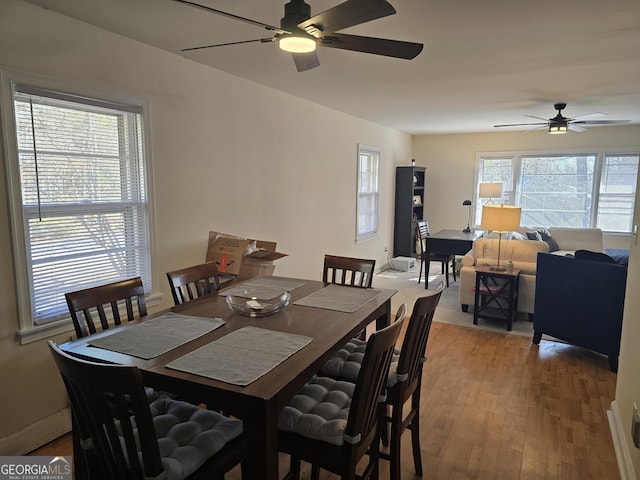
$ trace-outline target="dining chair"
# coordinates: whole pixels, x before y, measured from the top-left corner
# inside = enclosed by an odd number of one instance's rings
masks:
[[[189,301],[215,292],[219,290],[223,284],[235,279],[237,275],[219,272],[215,261],[175,270],[166,273],[175,305],[179,305]]]
[[[415,303],[405,332],[400,350],[395,352],[389,369],[385,404],[388,406],[381,420],[386,424],[380,427],[381,438],[386,444],[388,430],[389,453],[380,451],[379,457],[390,461],[390,480],[400,480],[400,444],[402,434],[407,428],[411,430],[412,450],[416,475],[422,475],[422,466],[419,425],[420,419],[420,399],[423,364],[426,360],[425,353],[432,321],[444,287],[444,282],[440,282],[436,290],[430,295],[418,298]],[[357,338],[352,340],[324,365],[320,375],[330,375],[333,379],[352,381],[360,375],[363,355],[366,345]],[[405,414],[405,405],[411,399],[410,405]]]
[[[449,266],[452,272],[454,281],[458,280],[455,268],[455,255],[446,254],[442,254],[435,252],[430,252],[426,251],[426,239],[430,234],[428,221],[420,221],[417,223],[416,236],[416,242],[418,245],[418,259],[420,262],[420,269],[418,283],[421,282],[423,267],[425,272],[425,282],[428,282],[428,278],[430,267],[430,261],[441,262],[441,273],[446,275],[446,286],[449,287]]]
[[[378,478],[379,455],[378,424],[381,417],[382,396],[394,349],[403,321],[399,320],[384,329],[374,332],[368,340],[359,375],[355,383],[336,380],[329,377],[313,376],[280,413],[278,418],[279,432],[278,443],[280,451],[290,454],[291,470],[285,478],[299,478],[300,461],[312,463],[312,478],[318,480],[320,468],[340,475],[342,479],[355,479],[357,465],[365,454],[370,455],[363,473],[358,478]]]
[[[137,318],[134,311],[134,298],[137,311],[138,317],[147,316],[147,310],[141,277],[134,278],[81,290],[65,293],[65,297],[77,337],[80,338],[97,332],[93,314],[97,313],[102,330],[108,329],[110,316],[116,326],[121,324],[121,318],[120,307],[123,303],[126,308],[126,318],[128,322]]]
[[[323,276],[322,278],[324,282],[329,282],[335,284],[347,285],[365,288],[371,288],[375,266],[375,260],[363,259],[330,255],[325,255],[324,259]]]
[[[225,473],[237,465],[245,462],[247,457],[246,441],[241,420],[229,418],[216,412],[199,408],[189,403],[161,397],[151,404],[147,402],[141,374],[137,367],[90,362],[66,354],[52,341],[47,342],[64,382],[70,401],[73,416],[84,435],[83,448],[91,453],[86,455],[88,472],[97,474],[96,478],[115,480],[153,478],[180,479],[223,478]],[[244,466],[241,467],[244,478]]]

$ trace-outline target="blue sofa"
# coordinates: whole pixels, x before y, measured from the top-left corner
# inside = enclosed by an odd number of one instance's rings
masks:
[[[622,265],[596,258],[597,256],[584,255],[582,260],[577,253],[576,258],[545,253],[539,253],[537,258],[533,344],[539,344],[543,333],[574,345],[586,348],[608,356],[611,371],[617,371],[627,275],[627,268]]]

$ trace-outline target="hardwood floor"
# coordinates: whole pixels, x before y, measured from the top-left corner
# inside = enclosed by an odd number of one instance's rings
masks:
[[[532,345],[530,338],[469,328],[434,322],[427,349],[428,360],[425,366],[421,407],[421,431],[424,473],[423,477],[416,477],[413,471],[409,432],[403,436],[403,479],[454,480],[478,479],[505,480],[581,480],[588,479],[611,480],[620,478],[608,424],[606,412],[614,398],[616,375],[609,370],[606,357],[573,346],[543,340],[539,346]],[[40,455],[72,455],[69,435],[32,453]],[[388,478],[388,462],[381,461],[381,479]],[[226,476],[228,480],[240,479],[239,473],[235,470]],[[286,471],[287,459],[283,455],[280,472]],[[338,478],[325,473],[322,479]],[[308,478],[309,470],[305,469],[303,478]]]

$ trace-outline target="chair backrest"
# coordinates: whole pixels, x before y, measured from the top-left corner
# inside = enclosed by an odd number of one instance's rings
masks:
[[[323,277],[323,281],[337,284],[355,286],[365,288],[371,288],[375,266],[375,260],[353,258],[347,257],[329,255],[325,255],[324,260]]]
[[[422,364],[424,360],[428,338],[433,318],[445,284],[441,283],[440,287],[431,295],[418,298],[415,303],[412,313],[407,326],[401,349],[400,356],[398,360],[397,373],[399,383],[404,381],[407,386],[415,381],[422,373]]]
[[[417,223],[417,235],[420,239],[424,239],[430,235],[430,232],[429,225],[428,221],[420,221],[418,222]]]
[[[217,266],[215,262],[208,262],[203,264],[188,267],[170,272],[166,274],[171,288],[174,304],[178,305],[200,297],[211,294],[220,289],[220,275]]]
[[[425,240],[430,234],[428,221],[417,221],[416,236],[416,251],[419,255],[419,257],[424,257],[425,251]]]
[[[139,479],[158,476],[163,470],[159,448],[150,409],[145,392],[141,374],[137,367],[103,364],[85,361],[71,356],[59,349],[53,342],[49,340],[48,344],[62,377],[70,399],[72,411],[76,425],[82,425],[83,438],[90,438],[93,459],[106,479],[118,480],[125,479]]]
[[[381,399],[386,385],[388,373],[397,340],[404,320],[400,319],[385,328],[372,333],[368,340],[365,352],[349,409],[349,414],[345,431],[345,439],[350,439],[350,443],[358,443],[376,434],[376,429]]]
[[[147,311],[142,282],[140,276],[131,279],[72,292],[66,293],[65,297],[73,322],[77,337],[80,338],[97,332],[96,325],[92,311],[97,312],[102,330],[109,329],[109,319],[111,315],[116,325],[121,325],[120,304],[125,303],[127,320],[132,322],[136,317],[134,311],[132,298],[136,298],[138,316],[147,316]]]

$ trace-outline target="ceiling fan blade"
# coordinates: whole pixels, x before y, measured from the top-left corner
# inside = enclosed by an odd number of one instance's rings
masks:
[[[522,133],[527,133],[536,132],[545,129],[545,131],[548,127],[547,123],[546,125],[545,123],[544,125],[526,129],[521,132]]]
[[[301,72],[312,69],[320,65],[318,57],[316,51],[306,53],[293,53],[292,56],[298,72]]]
[[[572,123],[569,123],[567,126],[568,129],[572,131],[579,132],[587,131],[586,130],[586,128],[576,125]]]
[[[264,43],[269,43],[274,42],[278,39],[275,37],[270,38],[265,38],[249,40],[232,42],[217,44],[194,47],[192,47],[179,50],[183,52],[190,51],[210,48],[224,46],[240,44],[259,42]]]
[[[423,44],[370,37],[341,34],[331,34],[320,38],[320,46],[356,51],[404,59],[413,59],[423,50]]]
[[[625,124],[630,122],[630,120],[581,120],[579,121],[572,121],[571,124],[596,125],[612,125]]]
[[[494,127],[509,127],[522,126],[541,125],[548,125],[549,121],[542,123],[524,123],[512,124],[508,124],[494,125]]]
[[[606,116],[607,114],[599,112],[595,112],[593,113],[581,115],[571,118],[572,121],[580,119],[582,120],[588,117],[597,117]]]
[[[545,118],[531,115],[523,115],[530,118],[532,118],[546,121],[548,122],[549,120]]]
[[[332,33],[346,28],[364,23],[396,13],[394,7],[385,0],[373,0],[369,1],[361,0],[348,0],[340,4],[314,16],[298,24],[298,27],[306,31],[310,34],[318,38],[322,38],[322,33]]]
[[[279,34],[290,34],[291,32],[282,29],[278,27],[273,26],[260,22],[243,17],[219,10],[210,7],[186,0],[174,0],[174,1],[194,7],[198,8],[229,18],[247,23],[265,28],[267,30],[272,31]]]

